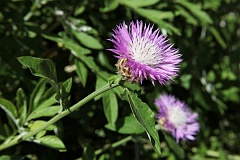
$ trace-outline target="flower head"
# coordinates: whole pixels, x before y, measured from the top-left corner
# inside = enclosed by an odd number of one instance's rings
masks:
[[[150,79],[154,86],[154,81],[158,80],[160,84],[165,84],[167,80],[172,80],[172,77],[177,75],[179,68],[179,64],[181,61],[180,56],[178,49],[172,48],[173,44],[168,43],[168,39],[164,35],[160,34],[158,29],[153,31],[153,26],[148,25],[140,21],[136,21],[136,23],[133,22],[132,21],[128,27],[124,22],[116,27],[113,31],[112,38],[109,40],[114,43],[114,49],[108,49],[115,53],[115,57],[119,58],[118,62],[116,65],[118,69],[118,74],[122,74],[123,78],[131,82],[134,81],[142,83],[143,79]]]
[[[197,113],[192,113],[188,108],[186,104],[177,99],[173,96],[165,94],[163,94],[156,99],[155,104],[159,107],[159,111],[156,117],[161,128],[166,131],[170,132],[176,139],[178,143],[180,138],[181,139],[185,140],[187,139],[191,140],[195,140],[195,137],[194,137],[199,130],[200,128],[199,124],[196,120],[196,119],[198,115]]]

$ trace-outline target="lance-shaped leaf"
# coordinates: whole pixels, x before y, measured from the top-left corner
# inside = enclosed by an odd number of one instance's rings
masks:
[[[127,99],[129,103],[133,113],[136,118],[141,125],[145,130],[149,138],[153,148],[158,154],[161,154],[160,147],[160,142],[159,138],[158,133],[155,127],[155,123],[154,114],[147,104],[143,102],[142,101],[137,95],[138,94],[134,93],[126,88],[126,93],[125,91],[126,96],[122,98]]]
[[[64,144],[57,136],[52,135],[49,135],[42,137],[38,139],[35,141],[33,142],[40,143],[42,145],[55,149],[61,152],[66,152],[66,148]]]
[[[56,70],[54,63],[50,60],[49,59],[45,59],[37,58],[29,56],[21,56],[23,57],[18,57],[18,61],[25,66],[29,68],[33,75],[40,77],[42,77],[48,79],[55,89],[58,91],[57,77]]]
[[[171,149],[172,149],[179,158],[180,159],[185,159],[185,153],[183,149],[184,148],[180,148],[182,147],[178,145],[180,144],[176,143],[176,142],[173,138],[166,134],[164,136],[166,141]]]
[[[19,114],[16,107],[13,103],[6,99],[0,97],[0,108],[2,108],[13,122],[14,122],[16,126],[18,126],[18,122]]]
[[[109,91],[103,94],[103,105],[104,113],[106,117],[108,122],[112,125],[114,126],[118,116],[118,103],[115,93],[113,91]]]

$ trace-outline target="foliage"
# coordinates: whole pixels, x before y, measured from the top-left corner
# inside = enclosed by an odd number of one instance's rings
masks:
[[[240,20],[240,4],[237,0],[191,1],[187,0],[175,1],[145,0],[104,0],[100,1],[92,0],[64,0],[60,1],[46,0],[36,1],[12,0],[8,1],[2,0],[0,8],[0,65],[0,147],[14,141],[16,144],[4,150],[0,150],[0,159],[62,159],[140,159],[158,159],[162,157],[166,159],[240,159],[239,140],[240,135],[238,127],[240,118],[239,114],[240,94],[240,58],[239,54],[240,44]],[[153,87],[150,82],[144,81],[142,85],[124,83],[116,76],[116,59],[106,48],[113,48],[108,40],[114,27],[123,21],[127,23],[137,19],[155,24],[163,34],[168,34],[168,38],[179,48],[183,59],[179,76],[174,78],[174,81],[164,86],[157,84]],[[157,96],[165,92],[170,93],[189,104],[192,110],[198,113],[201,130],[194,141],[176,143],[173,138],[154,127],[154,114],[158,111],[153,102]],[[81,101],[81,108],[75,108],[76,112],[70,109]],[[55,117],[60,118],[49,126],[49,120]],[[47,125],[44,129],[34,135],[28,135]],[[85,101],[93,91],[96,94]],[[61,113],[70,114],[62,119]],[[103,94],[98,93],[102,89],[106,89]],[[18,143],[22,138],[26,138],[23,142]]]

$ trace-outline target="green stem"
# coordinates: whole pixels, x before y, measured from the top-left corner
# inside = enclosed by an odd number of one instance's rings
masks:
[[[115,148],[126,143],[127,142],[133,139],[133,137],[131,136],[127,136],[129,137],[126,137],[114,143],[109,145],[106,147],[96,150],[94,153],[95,156],[100,154],[112,148]],[[78,160],[83,160],[82,156],[81,158],[75,159]]]
[[[65,110],[57,115],[51,119],[46,123],[40,127],[35,130],[31,132],[29,132],[21,137],[20,138],[16,138],[7,143],[4,143],[0,145],[0,151],[1,151],[17,144],[18,144],[23,141],[35,135],[41,131],[45,129],[59,120],[72,112],[76,110],[82,106],[86,103],[88,102],[98,95],[99,95],[109,90],[118,86],[120,85],[116,84],[111,84],[113,85],[106,84],[106,85],[99,89],[95,91],[77,103],[69,108],[70,109]]]
[[[105,148],[102,148],[95,151],[94,154],[97,155],[102,153],[107,150],[111,148],[115,148],[123,144],[124,144],[129,141],[132,140],[132,136],[127,136],[129,137],[126,137],[116,142]]]

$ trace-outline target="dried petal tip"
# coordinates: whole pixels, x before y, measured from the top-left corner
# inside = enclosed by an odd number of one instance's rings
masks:
[[[125,79],[132,82],[138,82],[142,83],[143,79],[148,79],[152,81],[153,85],[156,79],[160,84],[164,84],[168,81],[173,79],[171,77],[176,76],[179,69],[179,65],[181,61],[180,57],[182,56],[178,53],[178,49],[172,48],[173,44],[168,43],[166,37],[159,33],[159,30],[153,30],[153,26],[147,25],[140,21],[136,21],[137,23],[131,22],[127,28],[125,22],[116,27],[113,31],[112,38],[109,40],[114,43],[114,48],[109,50],[115,53],[115,57],[119,58],[117,65],[119,74],[122,74]]]
[[[170,132],[176,139],[179,143],[179,139],[188,140],[186,139],[193,140],[196,138],[194,137],[199,130],[200,128],[199,123],[196,121],[197,115],[196,113],[193,113],[189,110],[184,102],[182,102],[174,97],[166,94],[160,96],[156,99],[155,104],[159,107],[159,111],[156,118],[161,128],[162,129],[168,132]]]

